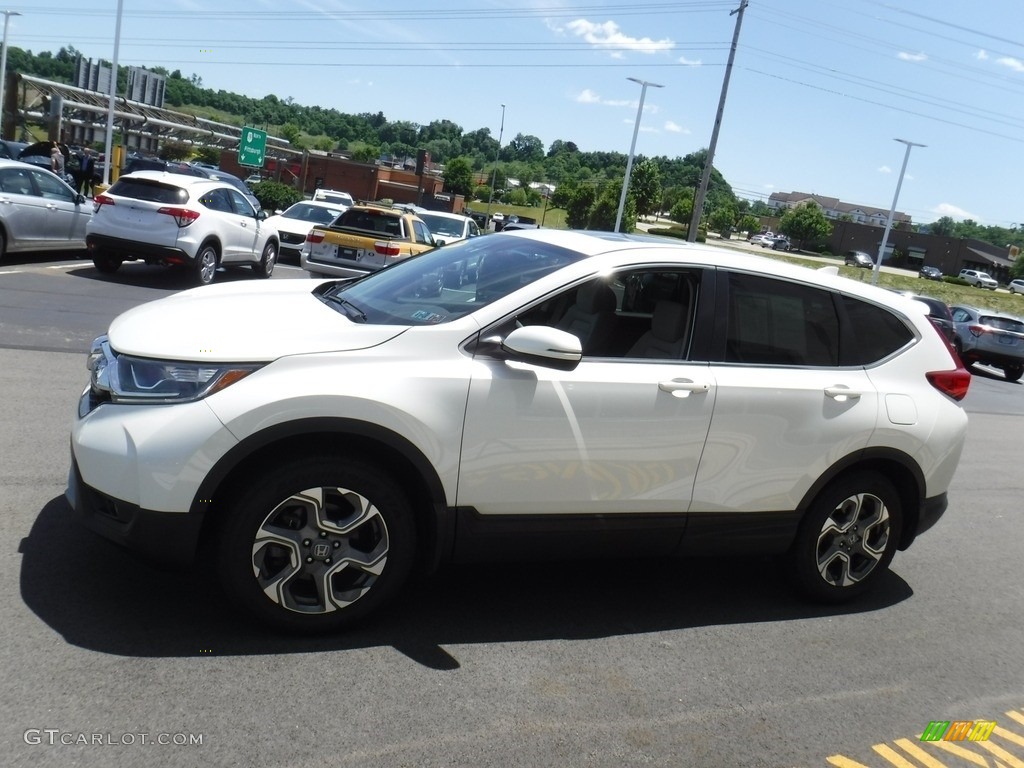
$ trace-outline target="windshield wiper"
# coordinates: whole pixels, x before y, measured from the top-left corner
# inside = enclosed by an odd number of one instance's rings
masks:
[[[367,315],[358,306],[344,297],[333,294],[329,294],[322,297],[323,299],[328,300],[341,306],[345,311],[346,315],[353,319],[357,320],[364,323],[367,321]]]

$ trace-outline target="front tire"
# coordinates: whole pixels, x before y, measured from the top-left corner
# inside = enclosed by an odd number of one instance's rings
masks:
[[[884,476],[872,471],[863,471],[841,477],[825,488],[813,502],[802,520],[790,554],[790,569],[798,590],[807,597],[818,602],[841,603],[858,596],[870,587],[888,567],[895,553],[901,532],[902,512],[899,497],[894,487]]]
[[[221,582],[229,599],[263,623],[280,629],[309,633],[333,631],[350,624],[383,605],[397,593],[411,570],[416,550],[416,531],[410,504],[393,479],[374,465],[331,454],[324,456],[303,456],[261,476],[228,504],[227,519],[220,533],[217,555]]]
[[[219,261],[216,249],[211,244],[204,244],[197,255],[194,268],[197,281],[200,285],[208,285],[213,282]]]
[[[276,265],[278,252],[274,242],[268,241],[263,250],[261,258],[259,262],[252,265],[252,269],[257,276],[264,279],[270,278]]]

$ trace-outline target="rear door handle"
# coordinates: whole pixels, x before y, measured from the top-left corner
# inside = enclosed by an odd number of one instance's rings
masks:
[[[671,394],[675,397],[688,397],[690,393],[708,392],[710,389],[710,385],[707,381],[701,382],[697,382],[689,379],[679,378],[659,382],[658,386],[660,390]]]
[[[850,399],[857,399],[868,393],[850,389],[842,385],[837,385],[825,388],[824,393],[829,397],[841,402]]]

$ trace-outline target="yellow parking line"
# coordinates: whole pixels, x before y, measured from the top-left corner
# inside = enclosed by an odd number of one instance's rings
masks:
[[[914,764],[907,760],[889,746],[883,743],[875,745],[871,748],[879,755],[897,768],[917,768]]]
[[[1024,768],[1024,760],[1018,759],[1001,747],[989,741],[979,741],[977,745],[1004,761],[1009,768]]]
[[[935,747],[946,751],[966,761],[984,768],[989,768],[989,763],[984,757],[977,754],[955,744],[950,742],[940,741],[925,742]]]
[[[894,742],[906,752],[916,758],[926,768],[947,768],[947,766],[936,759],[929,754],[916,743],[908,739],[899,739]]]
[[[1020,724],[1024,725],[1024,716],[1016,711],[1007,711],[1006,715]]]
[[[1024,737],[999,726],[996,726],[993,730],[993,734],[1000,736],[1000,737],[1020,746],[1024,746]]]
[[[826,758],[826,762],[838,768],[870,768],[866,766],[858,762],[840,755],[836,755]]]

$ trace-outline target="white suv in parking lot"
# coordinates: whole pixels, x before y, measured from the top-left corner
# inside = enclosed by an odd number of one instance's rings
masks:
[[[962,269],[958,276],[973,286],[981,288],[986,288],[995,291],[998,286],[998,282],[985,272],[971,269]]]
[[[812,599],[841,602],[866,590],[894,558],[941,517],[964,441],[967,419],[959,404],[971,380],[917,301],[841,277],[730,251],[639,236],[528,230],[474,238],[416,256],[357,280],[238,282],[188,291],[135,308],[117,318],[89,353],[90,378],[72,431],[68,500],[93,530],[154,557],[180,563],[207,556],[229,601],[268,625],[304,630],[332,629],[357,620],[392,597],[412,571],[468,559],[740,553],[781,554],[797,588]],[[468,280],[424,296],[424,283],[466,262],[475,265]]]
[[[127,260],[142,260],[148,263],[192,268],[198,283],[210,284],[219,265],[249,265],[259,277],[270,277],[277,260],[279,242],[277,232],[264,224],[266,213],[257,209],[235,186],[224,181],[156,171],[140,171],[120,177],[107,191],[95,196],[93,215],[86,227],[86,244],[95,266],[102,273],[113,273]]]

